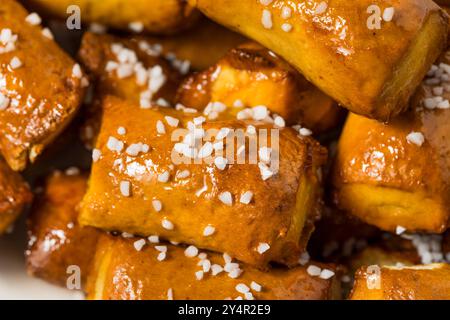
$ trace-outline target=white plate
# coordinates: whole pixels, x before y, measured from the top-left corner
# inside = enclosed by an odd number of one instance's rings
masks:
[[[0,300],[11,300],[15,299],[26,300],[76,300],[84,298],[79,291],[72,291],[49,284],[39,279],[33,278],[27,275],[25,266],[24,251],[26,243],[26,236],[25,234],[24,221],[19,221],[15,231],[11,234],[0,237]]]

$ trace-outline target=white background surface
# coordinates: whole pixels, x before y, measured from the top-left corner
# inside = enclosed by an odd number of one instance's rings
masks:
[[[27,275],[25,265],[24,252],[26,245],[26,237],[24,227],[24,222],[20,221],[12,234],[6,235],[0,237],[0,300],[22,299],[27,300],[32,300],[36,299],[43,300],[57,300],[78,299],[83,298],[80,292],[72,291],[49,284],[39,279],[33,278]]]

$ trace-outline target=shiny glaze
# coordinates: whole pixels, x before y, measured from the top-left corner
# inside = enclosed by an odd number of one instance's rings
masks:
[[[67,19],[67,8],[71,5],[76,5],[80,7],[82,22],[89,23],[96,22],[117,29],[130,30],[129,24],[133,22],[139,22],[143,23],[144,31],[159,34],[171,34],[189,27],[198,20],[199,14],[185,0],[154,0],[150,1],[134,0],[109,0],[105,1],[91,0],[28,0],[27,4],[35,8],[40,11],[62,19]]]
[[[133,248],[133,239],[126,239],[104,235],[100,240],[95,259],[95,267],[89,278],[87,289],[89,299],[124,300],[167,300],[167,292],[170,287],[173,291],[173,299],[178,300],[201,300],[235,298],[240,295],[235,288],[237,284],[243,283],[249,286],[253,280],[263,287],[261,292],[251,291],[257,300],[325,300],[340,297],[338,279],[334,277],[328,280],[309,276],[305,267],[296,267],[292,269],[275,268],[267,272],[260,271],[249,266],[240,265],[244,271],[238,279],[232,279],[223,272],[215,276],[207,275],[201,280],[195,279],[195,272],[202,268],[197,265],[199,258],[187,258],[184,254],[184,248],[168,245],[167,259],[161,262],[157,261],[158,251],[151,246],[146,246],[140,253]],[[221,254],[208,253],[208,259],[213,263],[224,265],[224,261]],[[320,267],[335,270],[334,266],[318,264]]]
[[[27,222],[28,226],[28,247],[26,251],[27,269],[29,274],[60,285],[65,286],[68,277],[67,268],[72,265],[80,266],[82,281],[84,283],[90,269],[90,264],[93,257],[99,232],[92,228],[79,226],[77,219],[78,215],[79,204],[87,188],[87,174],[69,176],[60,172],[56,172],[47,179],[43,193],[38,199]]]
[[[447,140],[450,136],[450,127],[447,123],[450,119],[450,109],[427,109],[422,105],[425,98],[432,97],[431,92],[434,86],[423,84],[412,100],[410,110],[405,114],[395,119],[390,124],[385,124],[359,116],[353,114],[349,116],[339,143],[336,159],[334,166],[333,183],[335,190],[334,200],[337,205],[359,216],[365,215],[361,212],[354,212],[351,207],[341,204],[341,188],[346,185],[361,184],[395,189],[417,194],[422,194],[426,197],[433,200],[444,208],[444,220],[439,222],[440,226],[435,228],[434,232],[441,232],[445,230],[450,214],[448,208],[450,201],[448,195],[450,191],[450,145]],[[420,147],[408,142],[406,136],[412,132],[421,132],[425,138],[425,143]],[[442,95],[446,99],[450,98],[449,92]],[[441,61],[448,62],[448,57],[444,56]],[[407,206],[408,202],[402,205]]]
[[[15,50],[0,55],[0,92],[12,101],[6,110],[0,111],[0,147],[5,158],[14,170],[23,170],[29,160],[33,161],[42,151],[70,121],[77,110],[83,96],[83,90],[81,86],[81,80],[72,76],[72,69],[75,62],[58,47],[55,42],[42,35],[40,26],[32,26],[24,21],[28,14],[16,1],[6,0],[0,3],[0,30],[4,28],[10,28],[18,37]],[[18,57],[22,63],[21,67],[14,70],[10,68],[9,63],[13,57]]]
[[[219,117],[235,118],[237,113],[244,108],[233,107],[235,100],[240,100],[245,107],[253,107],[261,105],[267,106],[270,111],[283,117],[288,124],[301,124],[317,133],[329,130],[335,127],[341,118],[342,112],[333,100],[311,84],[298,72],[282,59],[277,56],[257,43],[249,42],[231,50],[214,66],[203,72],[191,75],[182,84],[178,90],[177,97],[178,102],[188,107],[203,110],[209,102],[221,102],[230,107]]]
[[[30,205],[32,198],[32,194],[28,186],[19,174],[11,170],[4,160],[0,158],[0,235],[4,233],[29,203]]]
[[[203,0],[191,1],[206,15],[214,20],[240,32],[279,54],[304,74],[307,79],[351,111],[381,120],[387,120],[405,109],[409,99],[432,63],[444,48],[447,36],[447,16],[432,0],[402,0],[374,1],[370,0],[354,1],[342,0],[328,1],[327,11],[319,14],[314,14],[321,1],[315,0],[302,1],[298,0],[274,0],[266,7],[258,1],[222,0],[215,1]],[[418,64],[404,69],[409,75],[396,84],[396,77],[407,55],[416,51],[410,52],[418,36],[423,34],[422,30],[427,23],[436,27],[425,37],[428,41],[423,56],[417,57]],[[369,30],[367,26],[367,8],[373,4],[377,4],[382,8],[395,7],[395,14],[392,22],[383,24],[381,30]],[[273,28],[269,30],[264,28],[261,22],[261,16],[264,8],[272,13]],[[284,5],[292,9],[292,17],[286,20],[281,18],[281,10]],[[286,22],[293,26],[292,32],[284,32],[280,26]]]
[[[356,300],[446,300],[450,299],[450,266],[447,264],[428,265],[429,268],[433,265],[433,269],[426,269],[421,270],[405,268],[403,269],[395,269],[384,267],[381,270],[381,288],[371,290],[367,288],[367,281],[368,274],[363,267],[356,274],[355,285],[351,294],[351,299]]]
[[[182,164],[172,167],[171,153],[174,144],[171,140],[172,129],[163,119],[167,114],[179,119],[183,128],[192,117],[168,108],[146,110],[114,98],[107,98],[103,106],[104,113],[102,126],[96,148],[102,152],[102,158],[93,165],[89,189],[83,201],[80,219],[81,223],[109,230],[125,231],[134,234],[147,236],[156,234],[173,241],[193,244],[200,247],[228,253],[243,261],[262,266],[271,260],[281,261],[287,258],[292,259],[300,249],[301,228],[297,224],[315,217],[319,194],[316,170],[325,162],[326,152],[312,138],[299,138],[292,129],[280,130],[280,163],[279,174],[264,182],[257,165],[250,164],[232,165],[222,171],[216,168],[214,164]],[[117,138],[125,142],[125,149],[132,143],[142,142],[150,145],[150,152],[131,158],[124,152],[117,154],[107,149],[105,145],[110,136],[116,136],[118,126],[126,128],[128,134]],[[245,128],[250,122],[234,121],[206,123],[203,128]],[[308,200],[303,204],[295,203],[300,183],[306,183],[312,188],[305,194]],[[119,189],[120,181],[131,181],[133,195],[127,198],[122,195]],[[218,194],[228,190],[233,196],[233,207],[226,206],[218,200]],[[254,196],[251,205],[239,204],[240,195],[247,191],[252,191]],[[263,254],[257,253],[256,248],[260,242],[270,243],[271,249]],[[172,232],[161,227],[161,222],[164,217],[175,224],[175,228]],[[202,236],[203,230],[209,223],[216,228],[216,233],[209,237]],[[156,131],[156,123],[159,119],[165,123],[167,134],[159,135]],[[170,171],[170,179],[168,183],[157,182],[157,175]],[[163,209],[160,213],[152,209],[152,202],[155,198],[162,202]],[[181,179],[175,178],[176,173],[186,169],[190,171],[190,177]],[[296,204],[306,210],[306,217],[299,216],[295,208]],[[253,122],[259,128],[272,128],[269,126]],[[204,191],[197,196],[199,189]]]

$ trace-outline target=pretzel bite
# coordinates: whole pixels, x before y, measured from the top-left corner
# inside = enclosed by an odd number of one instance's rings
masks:
[[[0,234],[1,236],[16,219],[28,204],[31,203],[32,198],[32,194],[30,191],[28,186],[19,174],[11,170],[4,160],[0,158]]]
[[[66,126],[75,115],[84,94],[83,85],[86,80],[79,66],[57,46],[55,42],[47,37],[40,26],[36,24],[36,19],[27,18],[28,14],[16,1],[6,0],[0,2],[0,30],[2,39],[0,45],[0,77],[1,81],[0,90],[0,149],[11,168],[17,171],[22,170],[26,167],[28,160],[33,162],[42,151]]]
[[[155,50],[155,46],[143,38],[134,38],[128,39],[115,37],[110,35],[102,35],[86,32],[83,37],[81,47],[78,54],[84,66],[96,81],[96,93],[93,101],[87,109],[86,122],[83,126],[81,135],[84,143],[90,148],[95,144],[95,139],[98,133],[101,121],[101,99],[107,95],[114,95],[140,105],[143,108],[149,108],[152,104],[171,105],[174,101],[177,88],[181,80],[180,70],[186,68],[179,64],[177,69],[171,66],[170,62],[161,56],[161,52]]]
[[[358,270],[354,286],[351,294],[350,299],[355,300],[446,300],[450,299],[450,266],[447,264],[432,264],[408,267],[399,267],[385,266],[378,269],[373,267],[371,268],[364,267]]]
[[[348,262],[348,264],[353,273],[363,266],[377,265],[380,266],[411,266],[421,264],[421,259],[417,251],[412,242],[398,237],[390,237],[390,238],[382,240],[366,247],[360,252],[352,257]]]
[[[181,77],[180,73],[170,65],[169,61],[160,56],[159,52],[154,51],[149,43],[142,39],[136,38],[126,39],[105,34],[101,35],[90,32],[86,32],[83,37],[79,55],[81,61],[87,70],[97,81],[99,96],[114,95],[138,104],[145,101],[146,105],[141,107],[147,107],[151,101],[156,101],[161,98],[172,104]]]
[[[450,134],[448,123],[450,119],[450,110],[430,110],[423,109],[411,111],[387,125],[355,115],[349,117],[340,140],[333,178],[333,199],[337,206],[368,223],[387,231],[395,232],[398,226],[413,232],[419,231],[441,233],[447,229],[449,214],[449,174],[450,164],[448,156],[450,149],[447,138]],[[416,135],[420,140],[423,134],[425,141],[420,147],[412,141]]]
[[[83,200],[80,221],[82,225],[88,225],[112,231],[119,231],[143,236],[158,235],[167,240],[192,244],[202,248],[228,253],[236,258],[253,265],[264,266],[270,261],[290,263],[292,259],[296,261],[311,231],[311,223],[315,219],[320,202],[320,169],[326,158],[326,151],[313,138],[300,136],[292,128],[278,129],[260,122],[244,121],[203,122],[205,118],[167,108],[144,109],[113,97],[107,97],[103,106],[103,122],[93,155],[94,161],[88,192]],[[245,142],[235,144],[235,140],[240,140],[239,132],[246,135]]]
[[[141,246],[146,240],[128,239],[106,235],[101,235],[94,261],[94,268],[89,276],[87,285],[88,299],[123,300],[217,300],[225,299],[292,300],[318,300],[337,299],[340,295],[340,282],[335,275],[337,271],[333,265],[316,264],[309,270],[315,269],[319,270],[319,275],[310,275],[305,267],[300,266],[290,269],[278,267],[265,272],[233,261],[228,256],[207,252],[203,252],[196,255],[185,255],[190,250],[183,247],[163,244],[153,244]],[[233,269],[238,270],[237,275],[233,275]]]
[[[169,56],[173,55],[180,60],[189,61],[190,65],[193,70],[202,71],[212,66],[231,49],[249,40],[239,34],[228,29],[205,18],[195,26],[179,35],[163,36],[156,37],[148,36],[142,38],[150,43],[159,46],[164,54]]]
[[[432,0],[396,0],[378,1],[366,0],[350,1],[346,0],[324,1],[277,0],[265,5],[258,1],[224,0],[211,1],[207,0],[190,0],[208,17],[253,39],[282,56],[319,88],[354,113],[385,121],[405,110],[409,99],[432,64],[446,47],[448,23],[448,16]],[[380,29],[369,29],[370,21],[380,22]],[[373,4],[378,6],[374,9],[380,11],[378,16],[367,12],[374,8]]]
[[[68,169],[67,173],[55,172],[47,179],[43,193],[34,206],[28,221],[28,248],[26,252],[27,268],[29,274],[59,285],[65,286],[69,275],[68,270],[69,266],[76,266],[80,268],[83,285],[89,271],[91,261],[94,256],[98,233],[95,229],[88,227],[82,228],[77,221],[79,204],[86,190],[87,179],[86,175],[77,173]]]
[[[290,125],[301,124],[316,132],[325,131],[334,127],[340,120],[341,111],[333,100],[311,84],[300,74],[287,63],[273,53],[256,43],[246,43],[232,50],[214,66],[203,72],[194,74],[186,79],[178,90],[177,101],[187,107],[207,112],[209,102],[220,102],[229,107],[221,117],[236,118],[242,118],[245,107],[267,106],[270,111],[281,116]]]
[[[410,111],[388,124],[378,122],[355,115],[349,116],[339,143],[333,174],[334,202],[340,208],[384,230],[395,231],[399,226],[411,232],[421,231],[436,233],[443,233],[449,225],[450,185],[450,127],[448,123],[450,119],[450,77],[449,52],[433,67],[411,102]]]
[[[102,1],[94,0],[26,0],[25,2],[37,10],[48,15],[62,19],[67,19],[70,15],[67,9],[74,5],[78,6],[80,11],[81,19],[83,23],[98,23],[112,28],[137,32],[146,32],[158,34],[171,34],[181,30],[185,29],[195,23],[200,16],[197,11],[184,0],[153,0],[149,1],[141,0],[106,0]]]

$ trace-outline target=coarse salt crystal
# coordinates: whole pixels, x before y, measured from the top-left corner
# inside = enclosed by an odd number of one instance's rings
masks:
[[[213,264],[211,267],[212,275],[215,276],[221,273],[222,271],[223,273],[223,267],[217,264]]]
[[[307,269],[307,273],[312,276],[320,276],[322,269],[314,265],[310,265]]]
[[[36,13],[34,12],[32,13],[31,13],[26,17],[25,21],[30,24],[36,26],[36,25],[40,25],[42,21],[41,17]]]
[[[200,281],[201,280],[202,280],[204,276],[204,272],[202,271],[198,271],[196,272],[195,273],[196,279]]]
[[[167,171],[164,172],[158,175],[158,181],[163,183],[167,183],[169,179],[170,175],[171,174]]]
[[[191,258],[192,258],[197,256],[199,252],[197,248],[196,247],[191,245],[187,248],[186,249],[184,252],[185,256]]]
[[[205,227],[204,231],[203,232],[203,236],[205,236],[205,237],[213,235],[215,232],[215,227],[208,225],[210,226]]]
[[[140,239],[140,240],[135,241],[133,245],[136,250],[137,251],[141,251],[144,246],[145,246],[146,242],[144,239]]]
[[[170,116],[166,116],[165,118],[166,122],[170,125],[168,126],[174,127],[178,127],[179,121],[179,120],[175,118]]]
[[[409,143],[414,144],[420,147],[421,146],[422,146],[425,140],[425,138],[423,134],[419,132],[410,132],[412,133],[408,134],[406,138]]]
[[[262,286],[257,283],[253,281],[252,281],[250,285],[250,286],[252,290],[257,292],[261,292],[262,288]]]
[[[270,249],[270,245],[266,243],[259,243],[258,248],[257,246],[257,251],[259,254],[263,254],[264,253]]]
[[[9,64],[12,69],[17,69],[21,67],[22,65],[22,64],[21,60],[17,57],[13,57],[10,62],[10,64]]]
[[[156,199],[152,201],[152,205],[155,211],[160,212],[162,209],[162,204],[160,200],[156,200]]]
[[[325,13],[328,7],[328,5],[325,1],[321,1],[323,2],[320,2],[317,6],[315,10],[315,15],[319,15]]]
[[[228,206],[232,206],[233,203],[232,196],[230,192],[226,191],[227,192],[221,192],[223,193],[219,194],[219,200],[224,204]]]
[[[272,29],[273,25],[272,19],[272,15],[270,11],[266,9],[264,9],[262,13],[261,22],[264,28],[268,29]]]
[[[323,269],[320,273],[320,276],[318,276],[322,279],[327,280],[333,277],[336,274],[332,271],[327,269]]]
[[[393,21],[392,20],[395,13],[395,8],[391,7],[387,8],[386,8],[383,13],[383,20],[387,22]]]
[[[133,31],[138,33],[142,32],[144,28],[144,24],[141,22],[137,21],[135,22],[131,22],[129,25],[129,29]]]
[[[407,229],[401,226],[397,226],[396,229],[396,234],[399,235],[403,234],[406,230]]]
[[[131,183],[128,181],[121,181],[120,184],[120,190],[121,194],[125,197],[130,197],[131,193]]]
[[[253,192],[249,191],[247,191],[241,195],[240,199],[240,203],[249,205],[252,200],[253,196]]]
[[[81,79],[82,77],[82,73],[81,68],[79,64],[75,64],[72,69],[72,76],[76,78]]]
[[[293,28],[291,24],[287,23],[283,23],[285,24],[282,24],[281,29],[285,32],[290,32],[292,29]]]
[[[226,158],[222,157],[219,156],[214,159],[214,163],[216,167],[220,170],[224,170],[226,167],[228,163],[228,160]]]
[[[238,283],[240,284],[237,284],[235,288],[239,293],[243,293],[243,294],[250,291],[250,288],[246,285],[242,283]]]
[[[162,227],[167,230],[173,230],[174,228],[174,226],[172,222],[166,219],[163,219],[162,222]]]
[[[287,6],[283,6],[281,12],[281,17],[284,19],[288,19],[290,18],[292,14],[292,10],[291,8]]]
[[[7,109],[7,107],[8,107],[10,103],[10,99],[4,95],[0,93],[0,111]]]

